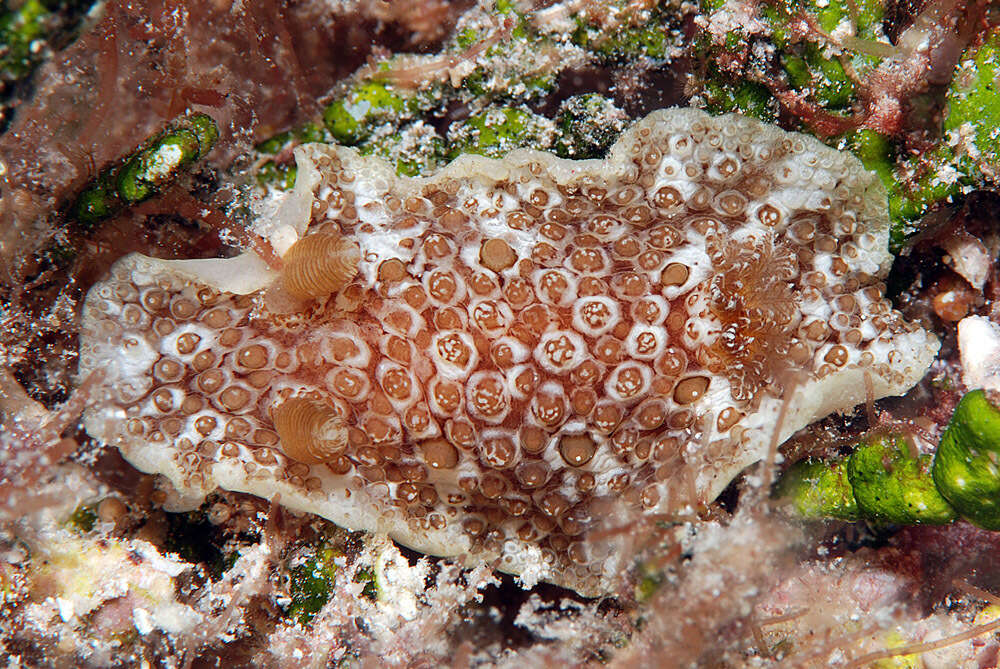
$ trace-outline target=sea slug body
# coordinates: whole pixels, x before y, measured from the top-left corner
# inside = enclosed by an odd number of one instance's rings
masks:
[[[689,108],[655,112],[629,128],[603,160],[572,161],[521,149],[500,160],[464,155],[429,178],[397,177],[389,164],[341,146],[312,144],[297,148],[298,181],[267,230],[294,228],[304,241],[321,234],[339,243],[333,292],[304,290],[301,310],[276,314],[264,297],[282,278],[250,253],[231,260],[165,261],[130,254],[87,297],[81,346],[81,374],[102,367],[112,379],[107,396],[85,414],[89,433],[117,447],[138,469],[163,474],[194,503],[218,487],[273,497],[290,507],[319,514],[345,526],[387,533],[401,543],[428,553],[497,563],[505,572],[534,574],[589,595],[608,591],[628,562],[611,536],[587,531],[641,512],[679,514],[714,498],[740,470],[766,455],[783,401],[788,401],[779,440],[820,417],[864,401],[867,385],[877,398],[904,392],[921,378],[937,351],[936,339],[892,310],[879,280],[890,267],[885,190],[854,158],[805,137],[735,115],[713,117]]]

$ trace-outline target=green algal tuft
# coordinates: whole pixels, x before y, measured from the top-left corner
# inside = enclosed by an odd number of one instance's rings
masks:
[[[936,204],[948,201],[965,191],[970,181],[964,168],[959,168],[952,148],[943,142],[920,156],[912,157],[897,166],[896,179],[889,189],[889,210],[893,225],[891,232],[891,247],[896,250],[919,229],[918,220]]]
[[[971,48],[963,58],[949,88],[946,98],[948,113],[944,122],[944,128],[958,144],[961,155],[966,160],[958,164],[959,169],[975,181],[981,183],[985,180],[995,182],[1000,181],[1000,28],[994,28],[978,47]]]
[[[876,172],[888,189],[891,227],[891,250],[896,253],[919,229],[919,221],[933,206],[949,201],[973,188],[983,187],[1000,180],[1000,95],[997,85],[1000,30],[995,30],[965,54],[946,94],[947,112],[942,127],[944,136],[936,146],[903,159],[889,140],[869,130],[858,131],[849,138],[850,149],[864,162],[867,168]]]
[[[512,0],[496,0],[495,6],[497,13],[502,14],[512,13],[516,13],[516,3]]]
[[[726,26],[735,20],[727,14],[732,8],[717,0],[702,0],[701,7],[708,26],[696,40],[698,54],[705,63],[703,72],[692,81],[705,106],[714,113],[735,111],[768,121],[777,120],[778,104],[771,92],[783,90],[793,94],[804,103],[828,113],[843,116],[847,126],[849,117],[860,104],[857,79],[863,80],[880,62],[877,56],[845,48],[833,48],[819,33],[802,30],[803,16],[809,16],[824,33],[850,33],[851,45],[861,48],[880,39],[884,10],[877,0],[850,2],[838,0],[763,4],[751,11],[749,18],[735,17],[746,24],[721,33],[711,26]],[[717,23],[713,23],[714,15],[721,12]]]
[[[372,602],[378,600],[379,591],[376,572],[375,569],[369,566],[359,566],[355,571],[354,582],[364,585],[361,594]]]
[[[847,474],[861,515],[872,522],[888,524],[947,524],[956,519],[955,511],[939,493],[930,474],[932,459],[931,454],[914,454],[902,435],[887,435],[868,439],[860,444],[847,461]]]
[[[875,0],[863,0],[856,2],[811,0],[806,2],[770,5],[761,14],[770,26],[780,65],[792,90],[804,93],[807,99],[829,112],[850,112],[858,102],[855,80],[845,68],[845,62],[861,79],[881,62],[878,57],[849,49],[844,53],[831,47],[817,36],[802,40],[790,40],[792,22],[800,21],[801,11],[811,16],[826,34],[849,31],[856,43],[873,42],[881,38],[880,28],[885,13],[882,3]]]
[[[558,71],[570,63],[564,48],[547,36],[539,34],[524,16],[518,15],[517,25],[500,40],[490,44],[476,57],[471,71],[464,74],[457,88],[445,87],[442,96],[447,99],[456,98],[476,112],[491,103],[535,100],[553,91]],[[476,40],[465,48],[471,48],[481,41],[491,39],[497,29],[481,25],[464,29],[465,34],[475,30]]]
[[[387,81],[369,80],[356,83],[342,96],[326,107],[323,112],[323,122],[335,141],[348,146],[355,146],[370,136],[378,126],[386,123],[397,126],[403,121],[431,108],[433,101],[430,96],[397,88]]]
[[[613,101],[597,93],[588,93],[567,98],[560,106],[556,119],[557,128],[560,135],[554,146],[555,153],[561,157],[579,159],[603,157],[627,126],[629,121],[627,114],[613,103]]]
[[[0,81],[14,81],[27,75],[38,58],[32,50],[32,43],[46,34],[46,23],[51,13],[39,0],[26,0],[15,9],[4,11],[0,16]]]
[[[92,184],[79,195],[73,209],[73,217],[84,226],[88,227],[119,212],[124,206],[119,198],[115,185],[108,174],[101,174]]]
[[[630,7],[624,2],[613,2],[596,14],[618,15],[616,19],[594,20],[586,14],[575,16],[577,26],[571,36],[573,43],[606,60],[634,60],[640,58],[663,60],[667,58],[674,43],[670,32],[678,26],[672,24],[676,17],[658,7],[651,9],[637,9]]]
[[[476,99],[493,100],[509,99],[507,100],[537,98],[552,91],[555,86],[555,73],[543,72],[532,75],[513,78],[485,68],[478,68],[463,79],[462,87]]]
[[[535,114],[523,107],[493,107],[454,124],[449,131],[447,157],[450,161],[461,154],[470,153],[496,158],[504,156],[513,149],[525,147],[546,150],[551,147],[556,137],[555,127],[551,120]]]
[[[80,503],[68,518],[67,523],[69,527],[79,533],[84,534],[92,531],[98,518],[96,510],[97,506],[96,503]]]
[[[809,11],[814,12],[821,27],[825,32],[832,33],[845,21],[852,21],[857,36],[867,38],[874,37],[884,17],[885,11],[885,3],[880,0],[868,0],[836,2],[832,2],[825,0],[811,0],[806,3]]]
[[[654,571],[646,569],[642,573],[638,575],[638,580],[635,587],[635,597],[636,601],[644,603],[650,600],[659,590],[666,580],[664,573],[661,571]]]
[[[810,458],[796,463],[783,474],[775,490],[775,496],[785,501],[801,516],[808,519],[831,518],[853,521],[859,518],[858,507],[848,479],[846,461],[836,461],[828,462],[818,459]]]
[[[178,177],[184,169],[206,156],[220,136],[215,121],[205,114],[195,113],[176,120],[130,155],[100,173],[93,183],[80,193],[70,212],[72,217],[85,227],[90,227],[102,220],[118,213],[129,206],[143,201],[162,191]]]
[[[975,390],[965,394],[955,409],[951,419],[942,436],[933,464],[933,478],[942,495],[967,519],[985,529],[1000,530],[1000,409],[983,390]]]
[[[855,100],[856,92],[854,83],[847,75],[840,61],[824,57],[822,49],[814,44],[807,44],[803,50],[802,55],[788,55],[784,58],[783,67],[789,81],[795,90],[804,90],[809,89],[814,100],[828,110],[844,110],[849,108]]]
[[[866,169],[875,173],[888,189],[895,182],[895,167],[897,155],[897,146],[883,135],[870,129],[861,129],[850,134],[847,138],[847,148],[862,161]]]
[[[191,129],[185,128],[162,135],[149,147],[128,160],[117,176],[117,185],[120,196],[128,203],[136,203],[147,199],[166,184],[183,165],[195,161],[202,153],[198,135]]]
[[[330,135],[322,124],[310,121],[296,128],[276,134],[256,144],[254,148],[255,152],[263,156],[273,156],[297,144],[316,142],[321,143],[330,141]]]
[[[933,455],[916,453],[905,436],[898,434],[872,435],[857,444],[848,457],[825,460],[810,458],[793,464],[782,476],[775,488],[775,496],[782,500],[800,516],[808,519],[835,518],[848,521],[863,520],[879,525],[948,524],[958,517],[957,509],[941,494],[932,473]]]
[[[259,167],[256,174],[256,179],[261,186],[272,186],[280,190],[289,190],[293,188],[297,174],[297,167],[295,164],[283,163],[276,163],[274,160],[266,162]]]
[[[197,152],[191,160],[199,160],[205,157],[214,146],[219,137],[219,130],[214,120],[209,115],[197,113],[187,117],[188,128],[194,135],[197,141]]]
[[[859,158],[867,169],[875,173],[886,187],[891,224],[890,231],[890,251],[897,252],[918,229],[916,222],[932,205],[957,194],[961,188],[956,172],[950,165],[952,153],[948,146],[940,146],[918,158],[912,158],[900,164],[898,146],[885,136],[870,129],[861,129],[846,136],[846,147]]]
[[[706,109],[710,112],[716,114],[735,112],[767,122],[773,122],[777,119],[779,108],[777,101],[766,87],[761,84],[751,81],[743,81],[736,83],[729,83],[720,78],[705,80],[702,92]]]
[[[84,16],[95,0],[21,0],[12,2],[4,2],[0,9],[0,133],[5,130],[12,117],[12,111],[30,95],[30,78],[35,69],[52,54],[52,45],[63,46],[71,41]]]
[[[484,31],[471,27],[467,27],[458,31],[454,37],[454,46],[460,49],[468,49],[477,43],[485,35]]]
[[[328,542],[323,542],[316,548],[315,553],[299,565],[292,568],[289,573],[290,594],[291,600],[286,610],[290,617],[303,624],[309,623],[328,601],[339,570],[344,560],[344,554]]]
[[[408,176],[418,176],[432,173],[444,160],[445,142],[430,125],[418,121],[407,125],[398,130],[387,127],[376,132],[357,148],[364,155],[376,155],[395,165],[397,174]]]
[[[274,155],[280,152],[292,142],[294,136],[292,131],[288,130],[274,135],[260,142],[254,146],[254,150],[259,154],[266,155]]]

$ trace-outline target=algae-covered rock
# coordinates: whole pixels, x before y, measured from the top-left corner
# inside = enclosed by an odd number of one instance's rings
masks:
[[[828,2],[772,3],[759,6],[716,0],[704,0],[701,4],[706,17],[700,21],[703,30],[698,43],[702,55],[706,60],[702,94],[709,108],[717,112],[736,111],[767,120],[777,119],[778,105],[773,92],[786,91],[804,103],[847,116],[860,103],[858,83],[880,62],[879,57],[857,48],[851,49],[837,45],[844,43],[854,46],[873,43],[881,37],[881,25],[884,15],[882,4],[873,0],[851,3],[835,0]]]
[[[385,159],[396,166],[396,174],[403,176],[416,176],[433,172],[445,159],[445,141],[436,131],[432,125],[417,120],[397,130],[389,126],[379,129],[358,147],[362,155],[376,155]]]
[[[525,147],[545,150],[551,147],[556,138],[555,127],[552,121],[523,107],[493,107],[453,125],[449,131],[447,156],[449,160],[466,153],[476,154],[496,158],[504,156],[513,149]]]
[[[573,42],[605,59],[624,59],[647,58],[661,60],[670,57],[675,40],[671,32],[679,25],[678,16],[671,12],[668,3],[657,3],[650,7],[636,7],[637,3],[619,1],[606,3],[602,11],[577,13],[574,17],[576,28],[571,35]]]
[[[559,137],[555,144],[555,152],[561,157],[581,159],[602,157],[629,123],[628,115],[608,98],[596,93],[590,93],[570,97],[561,104],[556,120]]]
[[[102,171],[92,183],[82,191],[71,209],[71,215],[86,229],[130,206],[149,199],[173,183],[182,172],[206,156],[218,140],[219,130],[214,120],[205,113],[195,113],[178,118],[132,153],[116,164]]]
[[[359,82],[349,88],[347,93],[330,104],[323,110],[323,120],[327,129],[337,142],[350,146],[355,145],[369,137],[378,125],[387,122],[392,123],[411,118],[417,113],[429,107],[428,101],[425,97],[400,90],[385,81],[372,80]]]
[[[83,16],[93,4],[95,0],[23,0],[19,2],[4,2],[0,10],[0,133],[5,129],[22,97],[29,93],[32,72],[52,53],[51,44],[66,41],[76,30]]]
[[[971,49],[965,54],[953,79],[947,94],[948,113],[944,122],[945,131],[952,134],[958,145],[957,166],[966,177],[981,184],[985,181],[996,182],[1000,176],[1000,29],[995,28],[982,41],[980,45]]]

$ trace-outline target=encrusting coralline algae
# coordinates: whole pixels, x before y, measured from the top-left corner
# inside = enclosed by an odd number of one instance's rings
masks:
[[[770,446],[812,421],[865,400],[903,393],[921,378],[937,351],[937,340],[890,308],[880,281],[891,263],[884,187],[851,156],[745,117],[674,108],[653,113],[624,133],[605,160],[569,161],[536,151],[515,151],[501,161],[465,155],[428,178],[397,177],[387,163],[339,146],[312,144],[297,148],[298,178],[294,192],[259,229],[287,261],[280,272],[250,253],[228,260],[165,261],[130,254],[87,297],[81,343],[81,376],[97,368],[108,372],[107,395],[85,413],[88,432],[119,449],[140,470],[164,474],[191,506],[217,487],[273,498],[292,508],[320,514],[343,526],[387,533],[401,543],[425,552],[493,562],[529,582],[546,579],[591,595],[608,591],[628,562],[613,533],[596,533],[643,512],[682,517],[711,500],[746,466],[765,457]],[[294,291],[287,277],[301,271],[339,274],[325,291]],[[325,234],[337,250],[324,256],[293,251]]]

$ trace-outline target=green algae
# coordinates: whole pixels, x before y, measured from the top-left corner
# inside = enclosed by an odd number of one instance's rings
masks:
[[[387,127],[375,133],[358,147],[361,155],[376,155],[395,165],[397,174],[403,176],[418,176],[433,172],[445,159],[446,144],[444,139],[440,137],[432,126],[425,124],[421,120],[398,129]]]
[[[934,454],[914,454],[901,434],[875,436],[862,441],[848,457],[823,460],[809,459],[796,463],[785,472],[775,487],[775,496],[787,502],[800,516],[810,519],[823,518],[862,519],[878,524],[947,524],[961,517],[985,529],[1000,530],[1000,410],[982,389],[965,394],[957,405]]]
[[[327,602],[344,559],[344,554],[328,540],[316,546],[315,553],[299,565],[292,568],[289,572],[289,592],[291,600],[286,609],[286,615],[303,624],[308,624]]]
[[[901,435],[889,435],[868,439],[860,444],[847,460],[847,475],[861,517],[878,524],[948,524],[956,518],[955,511],[939,493],[930,474],[932,459],[930,454],[914,455]]]
[[[948,113],[944,121],[944,131],[958,136],[967,135],[967,144],[964,148],[964,155],[956,161],[956,167],[966,176],[975,181],[980,181],[985,174],[994,182],[1000,174],[1000,29],[994,28],[978,47],[972,48],[965,54],[946,95]]]
[[[589,93],[569,97],[561,104],[556,117],[556,129],[558,136],[554,143],[554,150],[557,155],[566,158],[582,159],[603,157],[627,126],[629,122],[627,115],[608,98],[597,93]]]
[[[775,491],[776,496],[787,501],[798,514],[806,519],[833,518],[852,521],[860,518],[858,507],[848,479],[846,461],[834,461],[828,462],[813,458],[809,458],[796,463],[781,477]]]
[[[592,25],[581,19],[577,19],[577,28],[572,35],[573,42],[583,48],[596,54],[605,59],[615,59],[620,60],[644,57],[660,60],[666,59],[673,44],[668,31],[668,25],[659,14],[654,14],[650,20],[639,25],[618,27],[610,32],[604,31],[601,27]]]
[[[964,54],[944,99],[947,111],[942,122],[942,137],[935,146],[917,155],[899,157],[890,173],[875,169],[889,190],[889,208],[892,221],[892,248],[897,251],[908,238],[920,230],[919,219],[938,203],[951,201],[971,189],[991,187],[1000,177],[1000,93],[997,82],[1000,75],[1000,30],[995,29]]]
[[[773,122],[777,119],[779,111],[778,102],[764,85],[751,81],[745,81],[730,83],[718,78],[711,78],[705,81],[702,94],[705,99],[706,109],[713,114],[735,112],[767,122]]]
[[[330,134],[322,124],[315,122],[307,122],[297,128],[276,134],[257,144],[254,149],[257,153],[273,155],[300,143],[321,142],[329,142],[331,138]]]
[[[607,97],[592,93],[573,96],[563,101],[553,119],[535,113],[523,105],[514,106],[494,105],[451,124],[448,138],[441,137],[432,125],[421,120],[400,124],[388,122],[374,128],[365,138],[354,145],[362,155],[374,155],[391,162],[400,176],[420,176],[430,174],[442,165],[465,153],[496,157],[501,157],[515,148],[550,150],[563,157],[580,159],[602,157],[630,122],[628,116]],[[294,163],[271,159],[261,163],[254,175],[261,186],[287,190],[293,187],[296,173]],[[282,132],[255,146],[259,154],[274,156],[301,142],[316,141],[300,130]]]
[[[978,526],[992,530],[1000,530],[1000,424],[1000,410],[981,389],[967,393],[960,401],[942,437],[934,461],[933,480],[944,497],[965,517]]]
[[[613,19],[593,13],[571,13],[563,24],[546,25],[517,10],[515,3],[499,5],[460,25],[439,54],[391,57],[355,80],[324,111],[321,131],[309,139],[297,131],[283,133],[257,146],[261,157],[271,157],[299,142],[332,140],[390,160],[399,175],[426,175],[464,152],[499,157],[514,148],[531,147],[569,158],[601,157],[623,128],[609,99],[593,92],[570,97],[554,113],[535,103],[556,92],[560,70],[582,49],[590,62],[625,64],[664,60],[679,38],[680,12],[667,2],[637,11],[620,1],[605,7]],[[783,89],[820,113],[842,118],[845,129],[854,126],[865,105],[865,81],[894,52],[883,36],[884,8],[878,0],[797,0],[760,6],[750,23],[721,36],[703,30],[695,35],[689,52],[702,64],[687,85],[698,103],[714,113],[737,112],[769,122],[796,122],[795,117],[783,116],[775,91]],[[891,228],[891,250],[897,254],[920,228],[920,219],[931,209],[987,182],[1000,147],[1000,105],[995,88],[998,33],[996,29],[968,52],[947,96],[949,111],[942,126],[943,140],[917,155],[899,139],[864,126],[824,140],[838,148],[853,151],[887,188]],[[294,182],[295,172],[287,152],[280,160],[260,160],[256,177],[259,184],[288,190]],[[395,68],[433,71],[416,89],[392,83]],[[449,57],[458,64],[469,49],[476,54],[469,67],[450,68],[447,83],[439,65]],[[704,0],[699,4],[705,17],[725,7],[722,0]],[[436,137],[424,131],[420,142],[411,136],[419,123],[434,127]],[[840,49],[822,35],[848,35]],[[559,53],[558,63],[544,65],[543,53]],[[931,105],[942,95],[943,87],[924,95]],[[801,18],[808,17],[817,30],[802,30]],[[956,150],[955,141],[961,135],[964,143]],[[97,191],[98,205],[107,198]],[[800,118],[800,130],[810,132]],[[481,52],[474,49],[488,39]]]
[[[86,502],[78,505],[68,518],[67,523],[70,528],[81,534],[86,534],[93,530],[98,518],[97,513],[97,504],[92,502]]]
[[[26,0],[19,7],[3,12],[0,17],[0,78],[7,81],[17,80],[27,75],[37,60],[36,56],[32,51],[32,43],[46,34],[46,21],[51,15],[50,10],[40,0]]]
[[[814,44],[807,44],[803,50],[802,55],[790,54],[784,57],[783,68],[794,90],[810,90],[813,100],[828,110],[847,110],[857,99],[857,90],[853,81],[848,77],[844,68],[840,61],[824,57],[821,48]]]
[[[526,101],[539,99],[555,90],[557,70],[564,65],[559,58],[539,56],[561,48],[552,39],[539,33],[512,4],[495,7],[495,17],[514,16],[514,28],[476,54],[475,59],[465,62],[464,52],[491,38],[499,28],[486,22],[458,27],[440,54],[395,56],[356,76],[322,112],[321,132],[305,133],[302,128],[281,132],[260,142],[254,149],[261,160],[253,175],[261,186],[287,190],[295,181],[288,154],[275,158],[295,145],[310,141],[332,141],[357,148],[363,155],[378,155],[396,166],[397,174],[411,176],[428,174],[447,161],[464,152],[497,155],[517,146],[551,147],[551,140],[541,127],[552,123],[522,107]],[[436,130],[434,120],[449,115],[455,107],[468,109],[468,116],[451,122],[447,140]],[[426,79],[417,86],[394,83],[400,71],[424,69]],[[444,77],[447,62],[463,63],[461,77],[454,79],[454,70]]]
[[[840,54],[833,50],[816,34],[803,36],[797,29],[793,40],[791,25],[805,15],[810,16],[817,26],[827,33],[833,32],[846,22],[852,25],[856,37],[865,40],[875,40],[884,13],[880,3],[870,0],[851,4],[834,0],[829,2],[790,2],[769,4],[761,7],[759,18],[764,28],[764,35],[749,35],[741,28],[730,30],[719,44],[705,34],[698,41],[698,52],[707,63],[703,93],[710,110],[718,112],[736,111],[769,121],[776,119],[777,106],[766,83],[783,86],[826,111],[846,113],[859,101],[857,85],[847,70]],[[877,58],[864,54],[853,54],[847,60],[851,68],[862,76],[879,63]],[[701,2],[702,11],[709,15],[724,8],[725,3],[714,0]],[[772,64],[777,64],[778,79],[770,75]]]
[[[491,157],[501,157],[514,148],[528,147],[539,149],[546,149],[552,146],[555,138],[555,129],[552,121],[523,107],[493,107],[454,124],[449,131],[447,157],[450,161],[462,154],[470,153]]]
[[[71,208],[71,216],[86,229],[97,223],[155,195],[175,181],[182,172],[207,155],[218,139],[219,132],[214,120],[206,114],[196,113],[181,118],[169,124],[167,128],[150,139],[134,152],[100,173],[91,185],[83,190]]]
[[[858,443],[850,456],[826,460],[811,458],[793,464],[782,476],[776,485],[774,494],[800,516],[807,519],[831,518],[849,521],[864,520],[879,525],[948,524],[957,517],[953,508],[937,489],[931,475],[932,458],[930,454],[913,454],[902,434],[875,435]]]
[[[330,599],[338,579],[350,578],[353,583],[362,584],[361,596],[372,602],[378,601],[379,590],[375,568],[363,560],[359,553],[364,543],[361,533],[350,533],[331,525],[306,545],[301,546],[285,564],[285,571],[288,587],[288,602],[282,605],[285,615],[301,624],[308,625]]]
[[[373,567],[365,566],[360,566],[355,570],[354,581],[356,583],[363,584],[362,595],[371,601],[377,601],[379,594],[378,582],[376,572]]]
[[[14,110],[20,102],[18,91],[27,94],[31,77],[36,68],[50,55],[53,45],[57,47],[73,39],[83,16],[94,4],[93,0],[24,0],[20,2],[5,2],[0,10],[0,132],[6,129]]]
[[[412,118],[417,114],[427,110],[432,106],[432,101],[425,96],[402,91],[388,82],[376,80],[360,81],[349,88],[347,93],[334,101],[325,108],[322,115],[325,126],[334,140],[348,146],[355,146],[370,136],[376,127],[388,121],[396,122]]]
[[[280,190],[289,190],[293,188],[297,174],[297,169],[296,165],[288,163],[281,163],[271,160],[262,164],[258,169],[256,176],[258,183],[262,186],[270,185]]]
[[[862,86],[895,48],[881,41],[885,13],[881,3],[871,0],[857,3],[812,0],[768,4],[759,8],[757,32],[749,35],[744,29],[734,29],[721,40],[704,33],[697,40],[697,53],[706,61],[698,92],[706,107],[714,113],[738,112],[771,122],[778,120],[780,106],[774,96],[779,89],[821,114],[842,118],[845,129],[854,126],[865,105]],[[973,120],[984,136],[983,146],[997,146],[988,125],[978,125],[978,118],[1000,113],[1000,102],[992,88],[995,39],[991,39],[966,59],[973,71],[986,73],[983,77],[963,79],[961,93],[952,86],[948,100],[960,100],[942,128],[945,137],[936,146],[917,155],[900,149],[893,138],[865,127],[832,137],[820,137],[833,145],[853,151],[882,180],[889,193],[892,250],[897,253],[919,228],[919,220],[931,207],[954,198],[976,181],[967,158],[963,166],[947,140],[947,133]],[[847,33],[851,38],[838,50],[821,34]],[[701,10],[709,15],[724,8],[725,3],[714,0],[702,1]],[[800,17],[809,17],[818,31],[803,31]],[[931,106],[935,105],[933,91],[924,96]],[[799,129],[810,132],[806,123]]]

